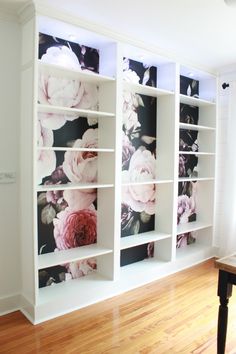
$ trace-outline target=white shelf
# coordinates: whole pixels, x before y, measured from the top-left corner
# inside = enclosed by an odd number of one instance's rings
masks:
[[[109,82],[115,81],[115,79],[110,77],[91,72],[87,71],[68,69],[62,66],[45,63],[40,60],[38,62],[39,71],[43,74],[62,78],[75,79],[79,79],[84,82],[94,83],[98,83]]]
[[[188,104],[189,105],[201,107],[202,106],[214,106],[215,104],[215,102],[208,101],[200,98],[197,98],[181,94],[180,95],[180,103]]]
[[[140,84],[136,83],[129,82],[123,81],[123,88],[131,91],[135,93],[156,97],[166,95],[171,95],[175,94],[171,91],[166,90]]]
[[[120,248],[121,250],[126,249],[140,245],[161,240],[168,238],[171,238],[171,234],[162,233],[154,232],[156,231],[152,231],[150,232],[144,233],[130,236],[124,237],[121,238],[120,243]]]
[[[143,185],[154,184],[158,184],[173,183],[173,180],[169,179],[164,180],[164,179],[162,180],[153,180],[149,181],[135,182],[122,182],[122,186],[137,185]]]
[[[215,131],[216,129],[211,127],[199,125],[189,124],[180,122],[179,124],[179,128],[182,129],[192,130],[201,131]]]
[[[37,108],[38,108],[38,112],[47,113],[56,113],[68,115],[81,117],[96,118],[106,117],[109,118],[114,118],[115,114],[114,113],[98,111],[82,109],[63,107],[51,105],[41,104],[38,103]]]
[[[108,153],[116,151],[114,149],[98,148],[81,148],[63,147],[37,147],[38,150],[51,151],[70,151],[93,152],[108,152]]]
[[[194,222],[191,222],[183,224],[178,224],[177,227],[177,231],[176,233],[177,235],[189,232],[195,231],[206,228],[211,227],[212,227],[212,223],[202,222],[196,221],[192,221]]]
[[[76,248],[66,250],[58,251],[51,253],[43,254],[38,256],[38,269],[42,269],[55,266],[58,265],[62,265],[68,263],[99,256],[110,253],[112,253],[112,250],[107,248],[102,247],[97,244],[91,244],[93,245],[84,246]]]
[[[187,258],[192,259],[198,255],[199,253],[200,255],[200,261],[202,261],[205,259],[207,259],[213,256],[213,250],[211,246],[209,246],[202,244],[197,243],[197,241],[194,243],[181,248],[177,248],[176,251],[176,260],[178,261],[181,259],[186,259],[187,262]]]
[[[189,151],[179,151],[179,154],[184,155],[197,155],[201,156],[199,155],[206,156],[213,156],[216,154],[212,152],[201,152],[197,151],[199,152]]]
[[[182,178],[178,178],[178,182],[182,182],[195,181],[212,181],[210,180],[214,181],[215,178],[213,177],[180,177]]]
[[[115,187],[114,186],[114,184],[109,184],[93,183],[75,184],[67,183],[69,184],[51,185],[47,185],[37,186],[37,191],[40,192],[46,191],[63,190],[69,190],[88,189],[109,188]]]

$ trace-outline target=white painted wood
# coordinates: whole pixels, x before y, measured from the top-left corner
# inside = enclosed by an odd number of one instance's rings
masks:
[[[209,228],[207,227],[212,227],[212,223],[203,222],[199,221],[193,221],[195,222],[191,222],[184,224],[180,224],[177,226],[176,235],[181,234],[189,232],[196,231],[202,229]]]
[[[24,169],[21,189],[28,198],[24,205],[28,208],[21,214],[25,221],[23,243],[29,242],[22,254],[24,267],[27,271],[24,277],[24,289],[30,288],[23,293],[28,302],[22,311],[35,323],[107,298],[144,284],[203,260],[213,255],[215,251],[212,246],[214,190],[216,107],[215,102],[215,77],[195,70],[194,77],[200,81],[200,99],[179,95],[179,75],[187,74],[189,69],[174,63],[169,59],[150,52],[145,46],[138,48],[130,44],[126,44],[94,31],[76,26],[76,21],[65,16],[71,24],[44,17],[37,17],[39,31],[70,40],[68,35],[75,34],[78,38],[78,42],[99,49],[100,59],[100,74],[65,69],[38,61],[36,50],[30,46],[27,50],[32,52],[26,58],[32,58],[32,64],[25,59],[25,73],[23,88],[26,95],[22,97],[24,118],[23,127],[28,124],[23,144]],[[36,167],[36,154],[38,150],[36,146],[36,124],[32,124],[37,111],[65,114],[74,114],[98,118],[98,149],[79,149],[55,147],[44,147],[45,150],[66,151],[98,151],[98,182],[93,184],[36,186],[34,182]],[[88,189],[97,188],[97,244],[39,256],[37,254],[37,234],[36,213],[31,207],[36,205],[36,192],[69,189]],[[122,103],[123,89],[128,87],[134,92],[157,98],[157,164],[155,181],[141,183],[122,183],[121,175],[122,139]],[[184,179],[178,179],[178,148],[179,128],[189,129],[189,125],[179,124],[179,102],[199,106],[199,126],[191,127],[199,132],[200,151],[196,153],[192,152],[182,152],[186,154],[196,154],[199,158],[199,166],[197,206],[197,221],[185,227],[176,225],[178,182]],[[70,78],[93,83],[99,86],[99,111],[79,110],[71,108],[38,105],[35,98],[37,75],[34,65],[34,60],[40,71],[48,75]],[[155,230],[151,232],[120,238],[121,192],[122,185],[141,185],[146,184],[156,184],[156,199]],[[54,286],[38,289],[37,269],[96,256],[97,262],[97,271],[90,275],[74,280],[61,283]],[[157,88],[122,82],[122,62],[124,56],[151,65],[157,65]],[[149,259],[120,268],[120,250],[136,246],[149,242],[155,242],[154,258]],[[176,234],[186,230],[197,232],[196,243],[183,250],[176,250]],[[34,41],[38,37],[34,33]],[[145,59],[140,59],[141,54]]]
[[[141,185],[156,184],[173,183],[173,180],[160,180],[156,179],[154,180],[149,181],[135,182],[122,182],[122,186],[136,185],[140,185],[141,187]]]
[[[101,118],[103,117],[112,118],[114,117],[114,113],[98,111],[88,110],[84,109],[80,109],[64,107],[49,105],[42,104],[38,104],[38,112],[49,113],[59,113],[68,115],[85,117],[92,118]]]
[[[215,102],[212,102],[201,98],[197,98],[180,94],[180,102],[186,104],[200,107],[203,106],[214,106],[215,104]]]
[[[180,129],[192,130],[201,131],[201,130],[206,131],[215,131],[215,128],[206,126],[190,124],[180,122],[179,125]]]
[[[114,152],[114,149],[96,148],[81,148],[59,147],[38,147],[38,150],[51,151],[73,151],[94,152],[105,152],[109,153],[110,152]]]
[[[125,89],[131,91],[131,92],[141,94],[150,96],[155,97],[166,95],[172,95],[173,93],[173,92],[166,90],[149,86],[146,86],[141,84],[129,82],[123,82],[124,88]]]
[[[122,237],[120,243],[121,241],[120,250],[125,249],[148,243],[151,242],[155,242],[164,239],[169,238],[172,236],[170,234],[160,233],[154,231],[150,231],[142,234],[132,235],[133,236]]]
[[[79,79],[84,82],[95,83],[101,83],[111,81],[115,80],[114,79],[110,77],[91,72],[79,70],[72,69],[68,69],[58,65],[45,63],[40,60],[39,61],[38,65],[39,67],[40,73],[44,75],[50,75],[54,77],[73,79]]]
[[[90,245],[66,250],[58,251],[53,252],[55,253],[51,253],[43,254],[38,256],[38,269],[42,269],[58,265],[62,265],[68,263],[77,261],[89,258],[94,257],[100,256],[112,252],[112,250],[98,245],[99,244],[92,244]]]
[[[49,191],[60,190],[64,190],[87,189],[92,189],[97,188],[95,189],[106,188],[111,188],[115,186],[112,184],[108,184],[90,183],[77,184],[67,183],[69,184],[51,185],[46,185],[38,186],[37,189],[38,192]]]

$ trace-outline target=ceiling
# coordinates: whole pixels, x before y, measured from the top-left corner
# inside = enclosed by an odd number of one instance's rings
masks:
[[[111,29],[116,32],[144,41],[148,44],[154,45],[158,47],[162,53],[164,52],[178,60],[207,68],[212,71],[216,71],[220,68],[230,65],[236,64],[236,7],[230,7],[225,4],[223,0],[148,0],[141,2],[136,0],[34,0],[40,4],[47,6],[49,5],[70,13],[88,21],[93,22]],[[5,6],[18,8],[25,0],[0,0],[0,4],[5,3]]]

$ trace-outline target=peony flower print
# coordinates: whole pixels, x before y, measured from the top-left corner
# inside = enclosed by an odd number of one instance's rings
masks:
[[[63,195],[64,200],[67,202],[68,206],[71,211],[78,211],[83,209],[87,209],[91,207],[92,203],[96,200],[97,196],[97,190],[95,189],[88,189],[84,190],[64,190]]]
[[[189,219],[196,214],[196,199],[197,187],[197,183],[191,182],[185,182],[184,185],[185,191],[181,193],[178,197],[177,216],[177,224],[180,224],[187,223],[191,220]]]
[[[90,183],[97,182],[97,153],[90,150],[91,151],[66,151],[64,156],[63,169],[65,173],[69,180],[73,183]],[[73,146],[75,148],[97,148],[98,144],[98,140],[97,129],[88,129],[84,134],[82,138],[76,140]]]
[[[179,248],[186,247],[186,246],[191,244],[195,242],[196,241],[195,237],[194,237],[192,232],[189,232],[185,233],[177,235],[176,242],[176,248]]]
[[[77,70],[81,68],[79,61],[76,55],[75,54],[71,49],[67,47],[62,45],[62,46],[53,47],[49,47],[46,51],[46,53],[42,55],[41,60],[42,61],[46,63],[51,64],[58,65],[66,68],[73,69]]]
[[[46,150],[38,150],[37,168],[38,178],[38,184],[41,184],[43,179],[44,178],[49,175],[55,170],[56,166],[56,156],[54,151]],[[45,146],[52,146],[53,142],[53,134],[51,130],[42,127],[40,123],[40,121],[38,121],[38,127],[37,132],[38,134],[37,145],[39,148]]]
[[[69,273],[71,274],[73,280],[87,275],[92,273],[93,272],[97,269],[97,262],[95,258],[89,258],[91,259],[87,259],[76,262],[69,263],[66,267]]]
[[[122,170],[127,169],[128,169],[131,156],[132,156],[135,151],[135,147],[133,146],[131,141],[129,139],[127,135],[126,136],[124,132],[122,132]]]
[[[141,125],[138,119],[137,109],[139,105],[143,105],[143,102],[140,96],[131,92],[127,91],[123,91],[123,126],[125,130],[128,133],[130,133],[137,130]]]
[[[129,170],[122,171],[122,180],[125,184],[125,182],[149,182],[155,179],[156,160],[155,159],[151,152],[143,148],[139,148],[132,156],[130,160]],[[128,184],[123,186],[122,191],[122,202],[128,204],[134,211],[139,212],[145,211],[146,213],[151,215],[155,213],[155,196],[156,192],[154,183],[138,185],[134,184]]]
[[[95,209],[85,209],[77,211],[71,211],[69,208],[64,210],[57,214],[57,217],[53,220],[54,228],[54,236],[56,244],[58,250],[63,250],[83,246],[92,244],[97,242],[97,213]]]

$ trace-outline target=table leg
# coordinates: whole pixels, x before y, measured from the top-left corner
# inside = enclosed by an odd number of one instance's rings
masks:
[[[217,354],[224,354],[225,352],[225,347],[227,330],[228,310],[228,304],[229,298],[232,294],[232,284],[227,280],[229,280],[228,276],[229,276],[227,272],[221,270],[219,271],[218,286],[218,295],[220,299],[220,303],[218,315],[218,320],[217,341]]]

